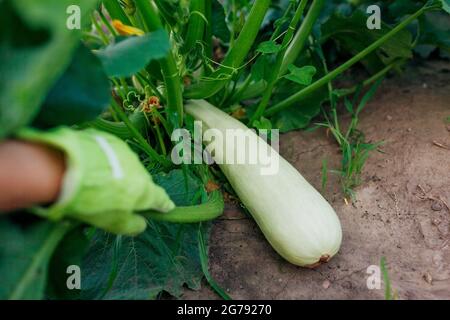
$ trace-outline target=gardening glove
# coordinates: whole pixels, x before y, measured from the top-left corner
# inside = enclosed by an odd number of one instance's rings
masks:
[[[66,156],[66,171],[63,181],[59,199],[49,207],[44,207],[33,208],[33,212],[41,216],[55,221],[68,217],[90,224],[116,234],[135,235],[145,230],[146,226],[146,220],[134,211],[151,209],[163,212],[171,211],[175,206],[166,193],[164,189],[154,183],[150,175],[140,162],[136,154],[132,152],[125,142],[110,134],[93,129],[79,131],[64,127],[59,127],[45,132],[27,128],[20,131],[17,136],[21,139],[47,144],[63,151]]]

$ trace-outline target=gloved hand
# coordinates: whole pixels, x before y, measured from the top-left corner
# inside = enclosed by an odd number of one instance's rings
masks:
[[[47,144],[64,152],[66,156],[66,170],[59,198],[56,203],[47,208],[39,207],[32,210],[37,214],[52,220],[59,220],[66,217],[76,219],[116,234],[135,235],[145,230],[147,220],[133,211],[152,209],[163,212],[171,211],[175,206],[163,188],[154,184],[150,175],[140,162],[136,154],[132,152],[125,142],[114,136],[104,132],[93,129],[78,131],[65,127],[61,127],[44,132],[27,128],[20,131],[17,135],[20,139]]]

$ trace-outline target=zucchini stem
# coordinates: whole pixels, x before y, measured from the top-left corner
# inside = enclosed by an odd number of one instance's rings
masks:
[[[425,12],[435,8],[433,7],[423,7],[410,16],[385,35],[377,40],[343,64],[321,78],[309,86],[294,94],[266,110],[265,115],[267,116],[271,116],[276,113],[289,107],[303,98],[307,96],[344,72],[352,66],[364,58],[394,36],[408,25],[414,20]]]
[[[167,107],[177,112],[179,125],[182,126],[183,122],[183,108],[182,89],[180,81],[180,77],[176,63],[176,62],[172,53],[170,51],[166,58],[160,59],[160,64],[166,88],[166,93]],[[153,5],[147,0],[136,0],[136,5],[142,17],[147,28],[150,32],[159,29],[163,28],[161,21]]]
[[[271,73],[266,87],[261,100],[258,106],[256,111],[250,119],[249,123],[251,127],[254,121],[260,118],[263,114],[269,102],[272,95],[272,92],[277,81],[283,61],[284,61],[285,53],[292,38],[295,30],[303,14],[304,9],[308,1],[309,0],[301,0],[296,10],[293,18],[290,23],[286,33],[283,38],[282,45],[281,45],[283,49],[277,53],[276,60]]]
[[[217,70],[207,79],[202,80],[198,83],[187,88],[184,97],[190,99],[200,99],[210,97],[218,92],[231,80],[232,76],[242,64],[253,44],[258,33],[266,13],[269,8],[271,1],[269,0],[255,0],[248,17],[244,25],[242,30],[218,70]]]
[[[167,168],[171,165],[171,162],[162,156],[157,153],[150,145],[147,141],[133,124],[130,120],[125,113],[113,99],[111,103],[114,110],[119,117],[125,124],[131,132],[141,147],[151,158]]]
[[[299,29],[296,33],[289,46],[285,52],[283,60],[281,65],[279,77],[280,76],[284,75],[289,65],[293,63],[303,49],[307,39],[311,33],[313,27],[316,22],[325,3],[325,0],[313,0],[310,8],[306,16]]]
[[[191,0],[190,7],[190,15],[186,35],[184,38],[184,44],[182,50],[184,52],[188,52],[195,47],[197,41],[202,41],[203,39],[205,27],[205,0]]]
[[[194,206],[177,207],[171,211],[166,213],[163,213],[152,210],[144,211],[140,212],[144,217],[155,220],[177,223],[196,223],[215,219],[223,213],[224,205],[223,198],[220,191],[216,190],[211,193],[207,202]]]
[[[117,0],[103,0],[103,4],[108,12],[112,19],[116,19],[121,21],[122,23],[127,25],[131,25],[131,22],[121,6]]]

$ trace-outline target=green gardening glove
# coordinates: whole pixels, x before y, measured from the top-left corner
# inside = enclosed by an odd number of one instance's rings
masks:
[[[151,209],[163,212],[171,211],[175,206],[166,193],[164,189],[154,183],[150,175],[140,162],[136,154],[132,152],[125,142],[110,134],[93,129],[79,131],[64,127],[59,127],[45,132],[27,128],[20,131],[17,136],[22,139],[47,144],[63,151],[66,155],[66,171],[60,196],[57,202],[47,208],[38,207],[33,210],[37,215],[53,220],[59,220],[67,217],[79,220],[116,234],[135,235],[145,230],[146,226],[146,220],[134,211]]]

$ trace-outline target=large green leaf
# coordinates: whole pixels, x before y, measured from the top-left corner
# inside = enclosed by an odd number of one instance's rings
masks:
[[[192,289],[199,289],[203,274],[202,273],[198,248],[198,224],[187,225],[164,223],[149,222],[147,230],[142,234],[136,237],[116,237],[110,234],[98,231],[94,238],[88,253],[82,266],[82,298],[95,299],[151,299],[156,297],[163,291],[177,297],[181,296],[184,285]],[[189,175],[185,176],[182,170],[175,170],[167,174],[159,174],[154,177],[156,182],[164,187],[177,205],[188,205],[192,203],[200,187],[199,183]],[[208,228],[202,227],[202,231],[207,239]]]
[[[76,299],[80,297],[81,289],[69,289],[67,286],[67,280],[70,275],[67,272],[69,266],[81,266],[83,257],[86,252],[89,245],[89,240],[85,231],[86,227],[80,225],[79,227],[72,230],[61,240],[53,254],[49,264],[48,278],[46,292],[46,297],[52,299]]]
[[[28,123],[33,119],[51,87],[59,76],[63,73],[70,62],[72,54],[76,48],[81,34],[81,30],[69,30],[66,26],[66,21],[69,16],[66,12],[69,5],[78,5],[81,10],[83,25],[90,20],[86,19],[95,7],[97,1],[84,0],[2,0],[0,5],[0,138]]]
[[[278,128],[282,133],[297,129],[301,129],[307,127],[310,123],[313,118],[317,116],[320,112],[322,103],[328,98],[327,93],[327,89],[325,86],[324,88],[317,90],[309,96],[300,101],[294,106],[281,111],[275,114],[272,118],[272,122],[275,128]]]
[[[450,0],[440,0],[440,1],[442,4],[442,9],[445,11],[450,14]]]
[[[420,36],[419,43],[414,49],[421,57],[426,58],[438,47],[442,56],[450,57],[450,19],[448,13],[442,12],[428,12],[420,19],[421,29],[422,31]]]
[[[260,43],[257,48],[256,51],[264,54],[271,54],[276,53],[282,50],[282,48],[280,44],[275,43],[275,41],[269,40],[270,41],[265,41]]]
[[[97,55],[100,59],[108,76],[113,77],[125,77],[133,75],[143,69],[153,60],[160,59],[166,56],[170,48],[169,38],[166,31],[162,29],[160,29],[142,36],[136,37],[130,37],[122,40],[110,45],[103,49],[98,51]]]
[[[288,65],[288,69],[290,73],[283,77],[298,84],[307,86],[311,84],[312,82],[313,77],[316,73],[317,71],[315,67],[313,66],[304,66],[299,68],[292,64]]]
[[[338,43],[340,48],[353,55],[358,53],[393,29],[383,22],[381,29],[368,30],[366,25],[367,19],[367,15],[360,10],[356,10],[350,17],[335,14],[328,19],[326,23],[322,25],[322,41],[331,38]],[[400,58],[412,58],[412,53],[411,48],[412,42],[412,38],[411,34],[408,30],[404,29],[397,33],[395,37],[387,41],[375,52],[362,61],[366,68],[371,72],[376,72],[385,65],[390,63],[394,60]]]
[[[212,30],[212,34],[219,39],[226,43],[230,41],[230,32],[227,25],[226,21],[225,12],[223,7],[221,3],[217,0],[212,0],[212,9],[211,16],[212,24],[211,26]]]
[[[390,16],[396,18],[396,20],[400,19],[404,16],[415,12],[423,6],[423,3],[416,0],[396,0],[398,1],[394,1],[388,5],[388,12]]]
[[[49,93],[35,121],[36,125],[47,127],[61,125],[71,125],[91,120],[95,118],[108,106],[111,97],[109,81],[98,58],[87,48],[81,45],[76,52],[72,62],[68,68]]]
[[[55,224],[45,221],[36,222],[28,226],[22,226],[12,222],[7,218],[1,218],[0,223],[0,299],[39,299],[43,298],[46,283],[48,264],[52,254],[58,243],[69,229],[70,226],[66,224]]]

